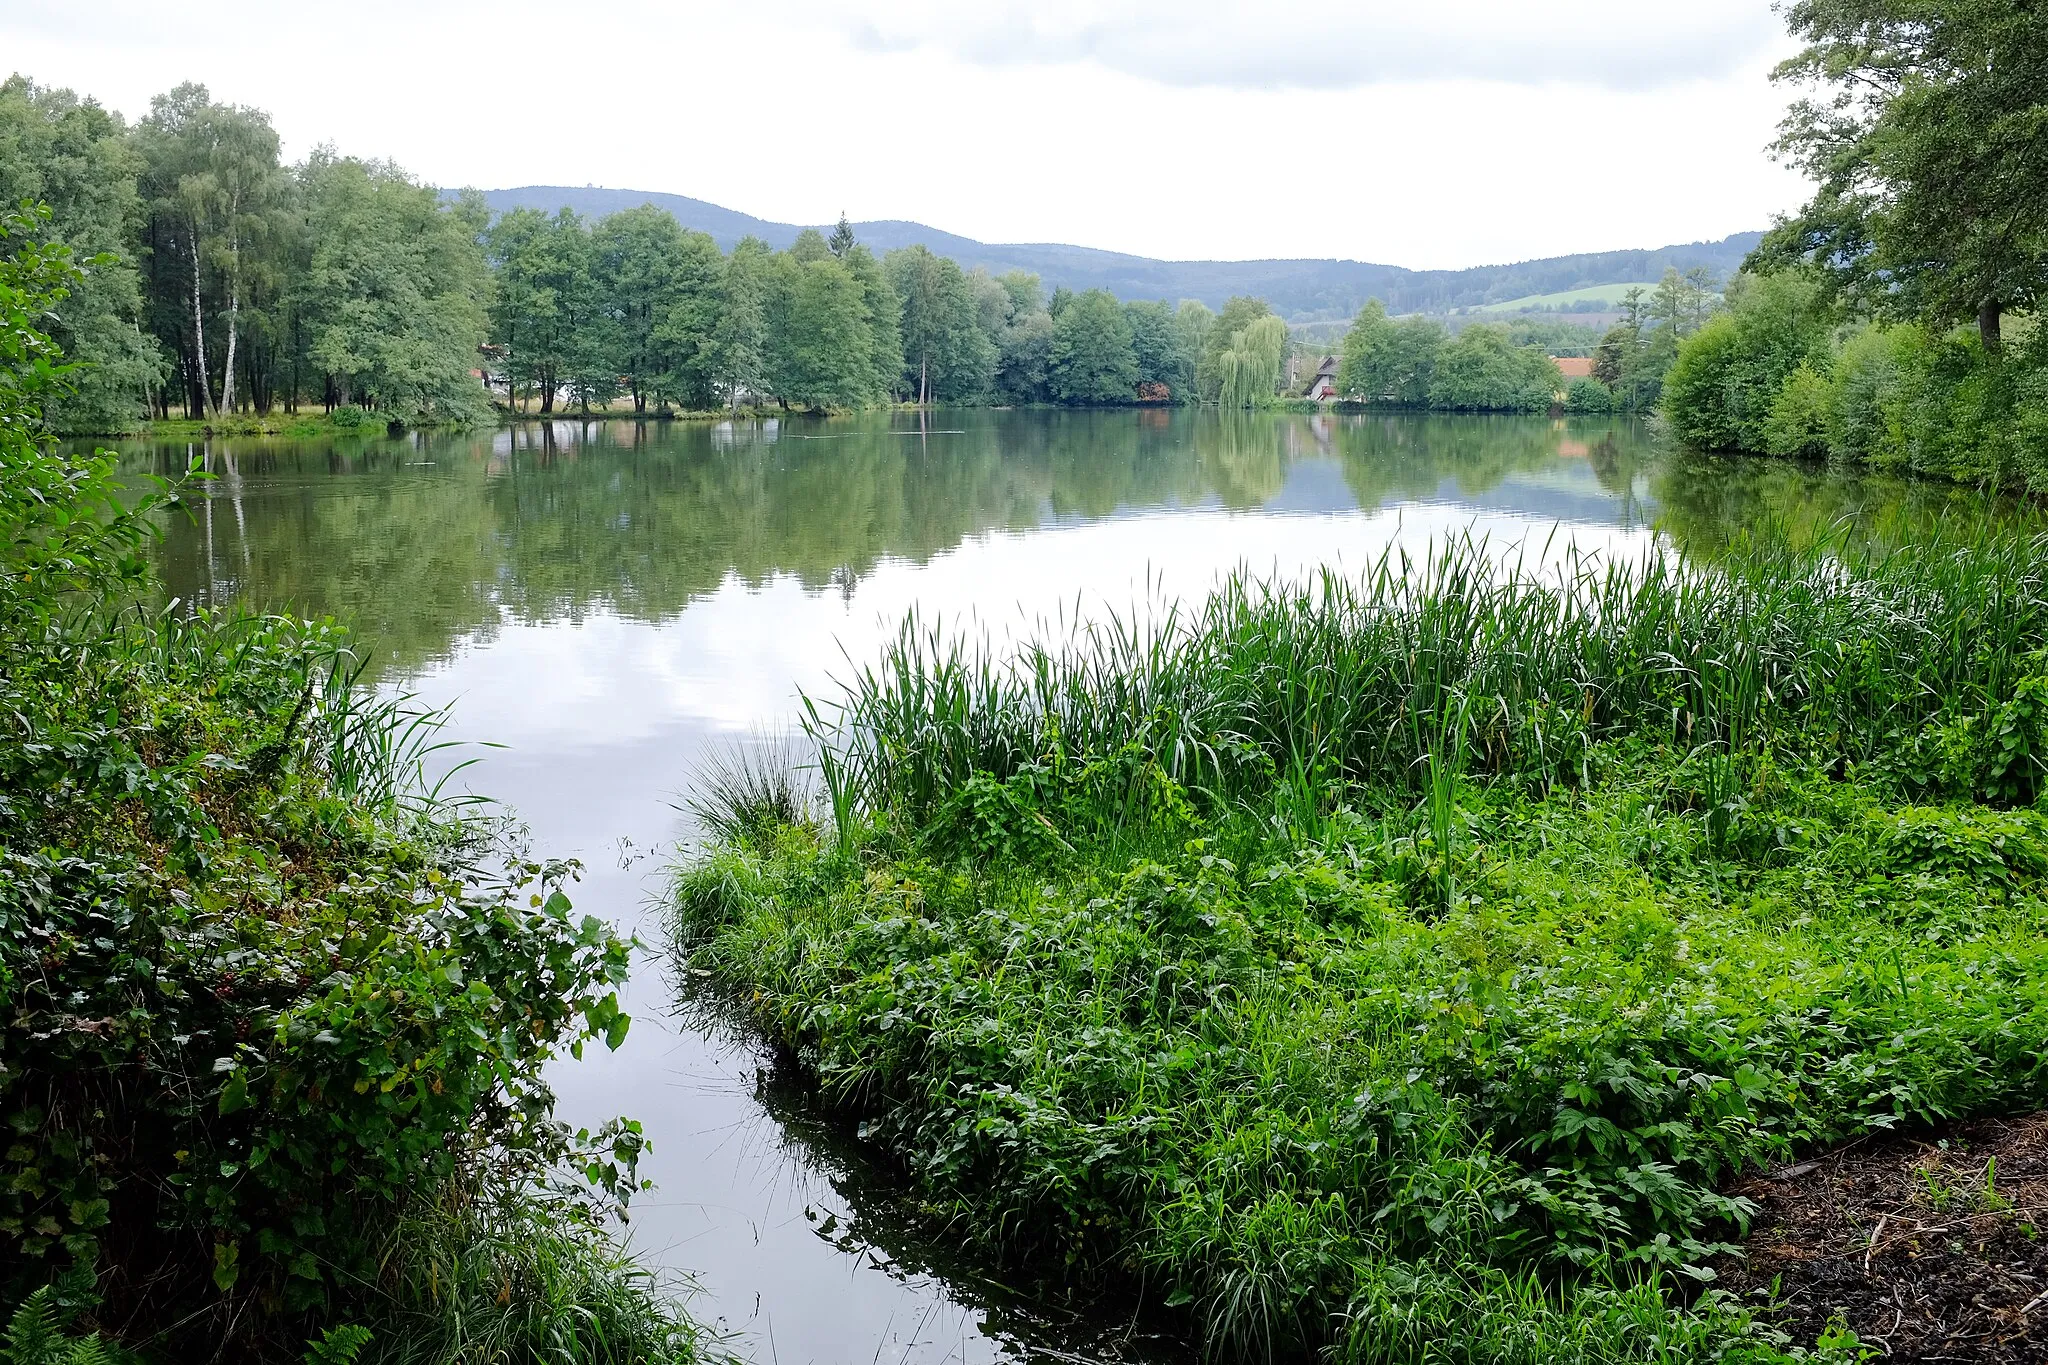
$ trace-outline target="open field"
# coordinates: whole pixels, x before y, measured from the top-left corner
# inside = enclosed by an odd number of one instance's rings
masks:
[[[1629,288],[1642,288],[1646,295],[1657,287],[1657,282],[1653,280],[1604,284],[1550,293],[1530,295],[1504,301],[1470,306],[1463,311],[1474,314],[1494,314],[1567,309],[1573,305],[1600,304],[1618,307]]]

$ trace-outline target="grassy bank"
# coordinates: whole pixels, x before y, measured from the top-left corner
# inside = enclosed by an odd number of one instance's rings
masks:
[[[0,586],[0,1080],[0,1315],[74,1334],[89,1331],[144,1360],[292,1361],[331,1332],[333,1361],[684,1362],[699,1358],[699,1336],[667,1291],[608,1241],[604,1221],[633,1190],[638,1127],[571,1134],[554,1119],[543,1067],[560,1053],[625,1036],[617,999],[630,948],[594,919],[576,917],[562,888],[574,869],[527,860],[501,819],[438,798],[425,779],[437,719],[363,690],[349,637],[332,623],[151,612],[146,548],[161,501],[118,484],[112,456],[61,457],[41,435],[41,406],[68,381],[62,356],[35,328],[78,279],[63,255],[33,244],[31,221],[0,222]],[[14,1335],[9,1360],[64,1359]]]
[[[1556,578],[1503,571],[1480,546],[1298,588],[1239,583],[1154,630],[1092,628],[1005,662],[915,622],[815,728],[824,780],[818,797],[773,769],[730,772],[702,796],[719,838],[676,877],[675,938],[910,1173],[936,1222],[1054,1284],[1137,1294],[1228,1359],[1567,1361],[1856,1359],[1846,1328],[1797,1342],[1773,1333],[1766,1303],[1717,1294],[1712,1265],[1741,1239],[1751,1207],[1727,1191],[1742,1173],[1872,1131],[2048,1102],[2038,1040],[2048,1035],[2048,821],[2040,807],[2048,726],[2048,543],[2010,538],[1885,553],[1742,546],[1708,568],[1657,558],[1630,572],[1578,563]]]

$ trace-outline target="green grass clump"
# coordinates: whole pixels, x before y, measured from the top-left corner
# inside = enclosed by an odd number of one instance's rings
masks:
[[[1542,578],[1503,573],[1476,547],[1303,591],[1240,583],[1160,629],[1099,628],[1003,662],[915,628],[853,686],[836,725],[814,716],[832,822],[744,817],[676,880],[677,945],[801,1058],[874,1143],[907,1166],[932,1215],[989,1251],[1073,1284],[1138,1289],[1226,1359],[1308,1356],[1356,1361],[1781,1359],[1794,1348],[1712,1288],[1712,1263],[1742,1237],[1749,1206],[1724,1192],[1737,1173],[1874,1129],[2048,1101],[2040,1040],[2048,1035],[2048,816],[2038,809],[2048,667],[2040,545],[1989,541],[1868,557],[1753,549],[1713,569],[1668,562]]]

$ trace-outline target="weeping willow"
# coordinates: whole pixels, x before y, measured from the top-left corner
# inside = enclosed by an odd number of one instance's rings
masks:
[[[1258,319],[1231,337],[1231,346],[1219,356],[1220,405],[1225,408],[1251,408],[1265,406],[1272,401],[1278,389],[1287,336],[1285,324],[1277,317],[1269,315]]]

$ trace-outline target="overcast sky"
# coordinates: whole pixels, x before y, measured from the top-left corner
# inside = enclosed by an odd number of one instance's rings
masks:
[[[904,217],[988,241],[1068,242],[1173,258],[1334,256],[1419,267],[1454,267],[1581,251],[1697,240],[1762,226],[1802,198],[1802,184],[1764,154],[1785,98],[1766,78],[1788,46],[1767,0],[1359,0],[1282,6],[1205,0],[555,0],[353,0],[350,4],[0,0],[0,66],[91,95],[134,118],[154,94],[184,79],[205,82],[216,98],[270,110],[293,158],[325,140],[349,154],[390,158],[443,185],[592,184],[684,193],[782,222]]]

